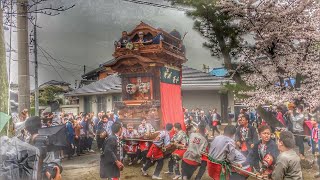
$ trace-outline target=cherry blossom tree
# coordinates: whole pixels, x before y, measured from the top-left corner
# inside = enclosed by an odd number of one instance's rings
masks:
[[[242,73],[241,77],[247,84],[255,89],[242,93],[250,96],[245,101],[250,105],[273,104],[278,104],[290,101],[298,97],[303,97],[305,101],[312,105],[319,105],[320,101],[320,60],[319,56],[320,24],[320,8],[319,3],[315,0],[306,0],[302,1],[296,0],[221,0],[217,5],[223,13],[227,13],[232,19],[229,21],[247,33],[239,39],[241,39],[240,52],[238,56],[239,63],[244,65],[251,70],[246,73]],[[289,78],[294,79],[295,83],[286,80]]]

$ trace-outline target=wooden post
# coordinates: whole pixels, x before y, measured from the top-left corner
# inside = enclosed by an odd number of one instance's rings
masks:
[[[28,0],[17,0],[17,31],[18,53],[18,73],[19,95],[19,112],[23,110],[24,109],[30,109],[30,84],[29,63],[29,50],[28,43],[29,45],[28,36],[28,19],[27,10]]]

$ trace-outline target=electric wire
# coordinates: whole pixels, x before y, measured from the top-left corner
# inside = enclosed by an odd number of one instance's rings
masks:
[[[58,74],[61,80],[64,81],[64,80],[60,74],[56,69],[45,55],[45,54],[42,50],[41,48],[40,50],[41,52],[50,65],[52,65],[52,66],[57,74]]]

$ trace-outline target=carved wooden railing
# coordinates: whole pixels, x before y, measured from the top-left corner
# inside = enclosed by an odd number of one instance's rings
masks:
[[[148,53],[154,53],[161,52],[163,48],[164,49],[171,52],[181,56],[184,56],[184,52],[179,48],[175,46],[164,41],[162,41],[158,44],[151,44],[133,43],[132,49],[124,48],[120,48],[116,47],[113,56],[117,58],[117,57],[130,54],[134,54],[138,55]]]
[[[147,101],[139,101],[136,100],[132,101],[115,101],[114,103],[115,107],[120,108],[118,109],[127,108],[156,108],[161,106],[159,105],[161,105],[159,100]]]

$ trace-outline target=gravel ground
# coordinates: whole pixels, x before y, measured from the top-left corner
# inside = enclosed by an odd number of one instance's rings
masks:
[[[99,154],[95,153],[88,153],[79,157],[75,157],[71,160],[63,160],[63,166],[64,170],[62,176],[63,174],[63,180],[100,180],[99,171]],[[141,165],[134,165],[132,166],[125,166],[125,170],[121,172],[121,179],[126,180],[150,180],[152,177],[146,177],[142,176],[140,171]],[[316,167],[307,170],[305,168],[303,171],[304,178],[305,180],[314,179],[313,177],[316,172]],[[161,176],[165,179],[172,179],[172,177],[167,175],[163,174],[163,172],[167,171],[167,162],[166,160]],[[148,174],[153,174],[154,166],[148,170]],[[206,173],[202,179],[205,180],[210,180]]]

